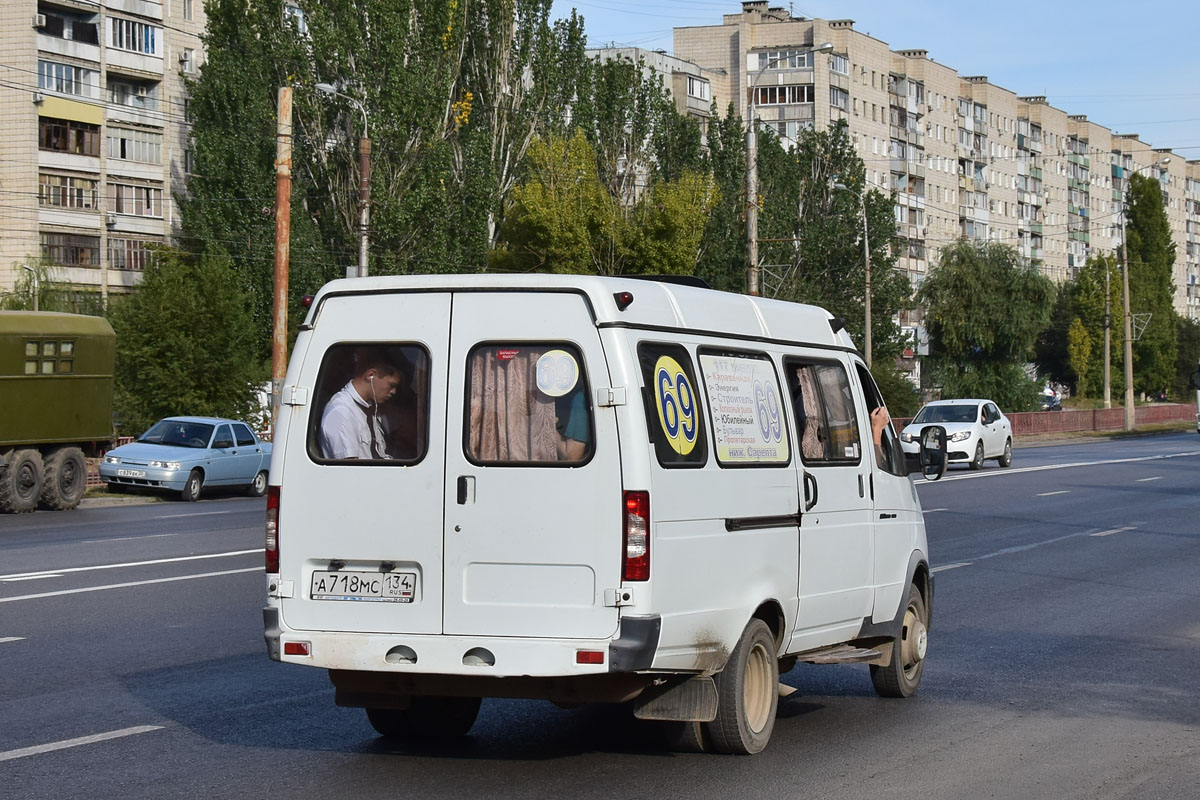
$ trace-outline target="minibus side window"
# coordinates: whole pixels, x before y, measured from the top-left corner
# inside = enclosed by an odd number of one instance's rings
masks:
[[[318,377],[308,432],[308,453],[317,463],[346,463],[380,465],[412,465],[421,461],[427,451],[428,437],[430,359],[427,351],[421,345],[397,343],[347,343],[331,346],[324,355]]]
[[[839,363],[785,359],[785,369],[797,425],[797,434],[802,461],[807,464],[856,465],[860,463],[861,448],[852,392],[846,372]]]
[[[595,441],[590,393],[579,350],[572,345],[560,343],[492,343],[477,345],[467,357],[467,417],[464,423],[464,450],[468,460],[480,465],[523,466],[579,466],[589,461],[594,451]]]
[[[657,459],[664,468],[702,467],[707,461],[707,443],[704,426],[704,420],[692,361],[685,347],[674,344],[642,342],[637,349],[643,380],[643,400],[650,440],[654,445]]]
[[[881,443],[877,456],[880,469],[891,474],[903,477],[907,475],[902,449],[892,424],[890,423],[882,430]],[[868,415],[878,407],[886,405],[869,371],[861,364],[855,364],[864,392]]]
[[[701,350],[697,355],[704,382],[705,394],[711,417],[713,444],[718,463],[724,467],[778,467],[790,464],[791,455],[784,401],[773,363],[765,353]]]

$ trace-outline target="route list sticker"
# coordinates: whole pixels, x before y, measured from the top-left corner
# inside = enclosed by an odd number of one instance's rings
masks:
[[[789,458],[789,447],[783,409],[775,374],[770,362],[763,359],[700,354],[699,358],[712,415],[713,435],[717,456],[722,463],[756,464],[785,463]]]

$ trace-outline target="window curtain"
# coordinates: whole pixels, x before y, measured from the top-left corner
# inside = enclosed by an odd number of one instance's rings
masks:
[[[510,349],[519,351],[510,358],[499,359],[497,353],[507,348],[494,345],[477,350],[472,357],[470,367],[469,452],[480,461],[525,462],[557,461],[557,441],[555,401],[537,390],[535,372],[537,360],[545,351],[516,347]]]

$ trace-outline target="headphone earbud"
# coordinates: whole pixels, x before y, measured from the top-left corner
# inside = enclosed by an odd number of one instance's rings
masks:
[[[368,375],[368,378],[369,382],[373,383],[374,377],[374,375]]]

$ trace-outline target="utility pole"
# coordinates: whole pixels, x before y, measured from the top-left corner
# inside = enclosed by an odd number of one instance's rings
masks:
[[[1111,346],[1110,342],[1111,336],[1110,270],[1109,260],[1105,258],[1105,283],[1106,293],[1105,297],[1104,336],[1103,405],[1105,409],[1111,408]]]
[[[282,86],[278,91],[277,148],[275,166],[276,178],[274,288],[272,363],[272,438],[277,429],[281,403],[282,388],[287,366],[287,309],[289,266],[291,174],[292,154],[292,88]]]
[[[864,353],[866,367],[870,370],[872,363],[872,298],[870,252],[869,246],[867,216],[865,204],[866,187],[864,184],[860,197],[863,225],[864,251],[865,289],[864,299],[865,317],[864,340]]]
[[[366,127],[365,112],[363,134],[359,141],[360,163],[359,261],[358,268],[358,277],[363,278],[368,276],[368,246],[371,162],[371,144]]]
[[[1135,419],[1132,353],[1132,322],[1130,304],[1129,271],[1126,240],[1126,218],[1128,211],[1128,188],[1125,189],[1121,221],[1122,255],[1123,269],[1123,319],[1124,345],[1123,349],[1124,369],[1124,404],[1123,429],[1128,432],[1134,429]]]

